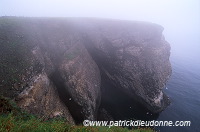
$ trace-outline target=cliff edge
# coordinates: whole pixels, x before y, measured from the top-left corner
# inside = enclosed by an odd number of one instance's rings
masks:
[[[85,119],[96,120],[108,117],[116,119],[114,114],[109,110],[108,105],[112,106],[112,98],[128,98],[129,102],[138,104],[153,113],[158,113],[165,109],[169,103],[169,99],[162,91],[171,74],[171,67],[169,59],[170,53],[170,46],[165,40],[162,34],[163,28],[156,24],[144,22],[111,20],[86,18],[33,18],[11,17],[0,17],[0,24],[0,87],[1,95],[14,99],[20,107],[31,113],[50,118],[57,116],[62,116],[67,118],[70,123],[80,123]],[[114,102],[119,105],[123,102]]]

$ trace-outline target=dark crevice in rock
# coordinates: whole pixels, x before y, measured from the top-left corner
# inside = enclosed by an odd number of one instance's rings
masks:
[[[95,47],[93,47],[93,43],[90,39],[85,36],[83,40],[86,47],[91,56],[98,66],[100,70],[101,76],[101,102],[98,114],[98,119],[100,120],[104,119],[105,120],[113,120],[111,119],[118,120],[136,119],[143,120],[154,120],[158,118],[159,114],[153,114],[138,101],[142,98],[135,96],[132,97],[127,95],[126,91],[122,91],[119,87],[117,87],[115,83],[109,79],[105,72],[105,70],[112,74],[119,72],[114,69],[114,67],[111,67],[109,60],[106,60],[103,53],[102,54],[99,50],[95,50]],[[109,42],[105,40],[106,45]]]
[[[75,121],[76,124],[81,124],[84,119],[84,115],[82,113],[82,107],[75,102],[72,97],[67,90],[67,89],[64,83],[65,83],[65,82],[61,76],[58,70],[55,70],[50,76],[51,81],[53,82],[57,89],[58,93],[59,96],[61,100],[69,110],[72,116]]]
[[[105,54],[99,50],[97,50],[94,46],[95,44],[87,37],[89,36],[84,36],[83,38],[83,42],[85,46],[88,51],[88,52],[91,56],[95,62],[98,66],[101,71],[100,73],[102,73],[103,72],[101,68],[104,67],[105,67],[105,69],[111,73],[115,72],[114,71],[113,67],[110,67],[110,63],[106,56],[106,54]],[[106,48],[109,48],[111,52],[112,53],[109,53],[111,57],[113,57],[114,51],[112,50],[113,48],[108,40],[104,39],[106,40],[104,40],[107,45],[107,42],[109,46]],[[113,58],[112,58],[113,60],[115,59]]]
[[[102,90],[101,93],[102,98],[101,102],[100,109],[105,109],[114,119],[115,120],[127,120],[131,119],[144,120],[155,120],[158,118],[159,114],[154,114],[152,113],[133,98],[129,96],[126,95],[123,91],[111,84],[108,78],[104,75],[102,75],[101,90]],[[101,118],[100,116],[99,118]]]
[[[3,95],[14,97],[24,90],[21,88],[30,88],[35,87],[39,92],[33,96],[37,99],[35,106],[41,106],[42,98],[38,98],[37,94],[43,92],[39,97],[43,96],[47,93],[41,87],[45,87],[47,90],[50,85],[46,82],[53,82],[59,95],[60,99],[65,105],[66,109],[70,112],[77,124],[81,123],[85,119],[96,120],[96,112],[99,120],[112,117],[116,120],[133,118],[145,120],[156,119],[158,114],[151,114],[149,111],[157,113],[165,109],[169,101],[167,96],[162,93],[162,89],[171,73],[171,68],[169,60],[170,50],[170,45],[163,39],[162,34],[163,28],[155,24],[140,22],[115,21],[105,20],[68,18],[65,20],[54,20],[49,18],[31,19],[24,22],[20,20],[14,21],[10,18],[7,22],[0,26],[0,42],[2,42],[0,60],[1,63],[0,68],[0,78],[2,84],[0,84],[0,90]],[[37,79],[39,75],[43,75],[37,83],[31,84]],[[21,106],[25,107],[26,103],[22,103]],[[29,97],[33,97],[32,93],[30,93]],[[57,99],[57,95],[51,99]],[[31,103],[30,108],[34,107]],[[44,113],[48,111],[45,108]],[[101,94],[100,91],[100,84],[101,86]],[[16,71],[23,71],[19,73]],[[101,75],[101,82],[100,77],[99,72]],[[56,101],[49,104],[56,103]]]

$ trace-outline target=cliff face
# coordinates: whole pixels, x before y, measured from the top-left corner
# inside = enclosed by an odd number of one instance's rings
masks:
[[[59,115],[66,117],[72,123],[79,123],[84,119],[96,120],[103,113],[99,111],[106,113],[107,109],[102,107],[104,102],[109,102],[109,99],[105,98],[104,94],[109,96],[109,91],[119,91],[124,94],[121,98],[129,97],[143,106],[152,112],[157,113],[161,111],[167,106],[169,102],[162,90],[165,86],[167,80],[171,74],[171,68],[169,60],[170,52],[170,46],[165,40],[162,34],[163,28],[160,26],[152,23],[123,21],[68,18],[69,19],[59,18],[55,19],[51,18],[21,18],[8,17],[4,18],[0,18],[0,59],[1,68],[0,79],[1,82],[0,89],[2,95],[15,99],[20,107],[36,114],[50,118]]]
[[[126,92],[127,96],[131,96],[143,104],[151,111],[156,113],[164,109],[162,107],[166,107],[168,102],[166,97],[163,93],[162,90],[171,73],[171,68],[169,60],[170,52],[170,46],[165,40],[162,34],[163,29],[161,26],[153,24],[138,22],[124,22],[122,26],[120,22],[111,23],[102,22],[102,24],[94,24],[93,28],[87,27],[90,31],[85,32],[85,44],[104,75],[116,88],[121,89],[121,91]]]

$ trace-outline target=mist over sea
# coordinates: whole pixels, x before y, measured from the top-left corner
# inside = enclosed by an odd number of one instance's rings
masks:
[[[172,75],[167,83],[167,87],[164,91],[171,101],[171,104],[162,112],[154,117],[152,118],[163,121],[191,121],[191,126],[185,127],[162,127],[156,128],[162,132],[200,132],[200,0],[150,0],[152,1],[144,0],[117,0],[119,1],[111,0],[78,0],[72,1],[60,0],[56,1],[50,0],[36,0],[32,1],[22,0],[0,0],[0,16],[12,16],[35,17],[84,17],[107,18],[121,20],[146,21],[155,23],[164,26],[164,36],[171,46],[171,54],[170,59],[172,67]],[[117,95],[113,95],[112,99],[107,106],[111,109],[118,119],[130,119],[130,117],[134,117],[140,115],[139,119],[145,119],[152,115],[147,115],[145,110],[141,109],[134,111],[134,103],[130,98],[122,99],[122,94],[119,90]],[[112,92],[108,94],[110,96]]]
[[[198,42],[197,42],[193,44],[191,43],[187,43],[185,47],[181,47],[181,45],[176,46],[178,47],[172,45],[171,56],[170,58],[173,72],[171,77],[167,84],[167,88],[164,90],[166,94],[170,97],[171,102],[170,106],[166,107],[168,108],[162,112],[157,120],[161,120],[166,121],[164,120],[181,121],[191,121],[191,126],[189,127],[163,127],[157,128],[162,132],[195,132],[200,131],[200,76],[200,47],[198,46],[200,43]]]

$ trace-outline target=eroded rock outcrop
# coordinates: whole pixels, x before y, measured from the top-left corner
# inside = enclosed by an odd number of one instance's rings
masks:
[[[71,110],[71,112],[76,120],[80,120],[81,123],[83,119],[87,119],[94,120],[97,118],[97,114],[98,108],[100,104],[100,86],[101,80],[100,73],[98,67],[82,44],[80,40],[76,43],[77,44],[76,46],[69,49],[65,54],[66,58],[63,59],[58,67],[57,72],[57,73],[53,75],[53,80],[62,79],[57,86],[63,90],[60,90],[61,93],[62,91],[62,98],[66,98],[66,94],[63,93],[65,90],[69,95],[68,100],[70,100],[70,102],[75,102],[67,105]]]
[[[169,60],[170,52],[170,46],[165,40],[162,34],[163,29],[161,26],[154,24],[142,22],[124,22],[123,25],[119,22],[114,23],[105,25],[106,23],[94,25],[85,35],[85,42],[91,54],[94,58],[99,66],[101,70],[115,87],[121,89],[121,91],[134,98],[137,100],[150,110],[151,112],[156,113],[161,111],[167,106],[169,102],[167,98],[163,93],[161,89],[165,87],[166,82],[171,74],[171,68]],[[99,28],[102,30],[99,32]]]
[[[30,86],[25,89],[16,97],[16,101],[19,106],[20,107],[31,113],[42,116],[41,117],[41,118],[46,119],[55,117],[60,116],[65,117],[70,123],[74,124],[74,121],[68,109],[65,105],[64,102],[61,101],[58,95],[56,88],[49,79],[46,74],[40,74],[37,76],[33,77]]]
[[[15,99],[20,107],[30,112],[43,117],[50,118],[56,115],[67,117],[68,121],[72,123],[80,123],[85,119],[96,120],[98,108],[100,104],[100,83],[101,79],[99,70],[96,64],[85,48],[80,40],[80,36],[76,29],[65,20],[47,19],[21,18],[9,17],[7,18],[2,18],[2,22],[0,26],[1,30],[0,32],[1,36],[1,64],[2,68],[1,73],[1,82],[3,82],[0,89],[3,96],[9,97]]]
[[[162,111],[167,105],[169,101],[162,90],[171,73],[171,68],[169,60],[170,50],[170,46],[165,40],[162,34],[163,28],[155,24],[143,22],[135,22],[111,20],[105,20],[69,18],[68,19],[60,18],[55,19],[51,18],[24,18],[6,17],[0,19],[0,45],[1,43],[0,55],[1,71],[0,76],[1,81],[0,90],[2,95],[15,99],[20,107],[32,113],[50,118],[56,116],[63,116],[67,118],[70,123],[80,123],[85,119],[96,120],[99,114],[106,118],[113,119],[110,114],[105,108],[99,108],[101,101],[103,91],[116,89],[118,93],[122,92],[124,96],[128,96],[132,100],[137,101],[152,112],[155,113]],[[109,92],[106,94],[109,96]]]

